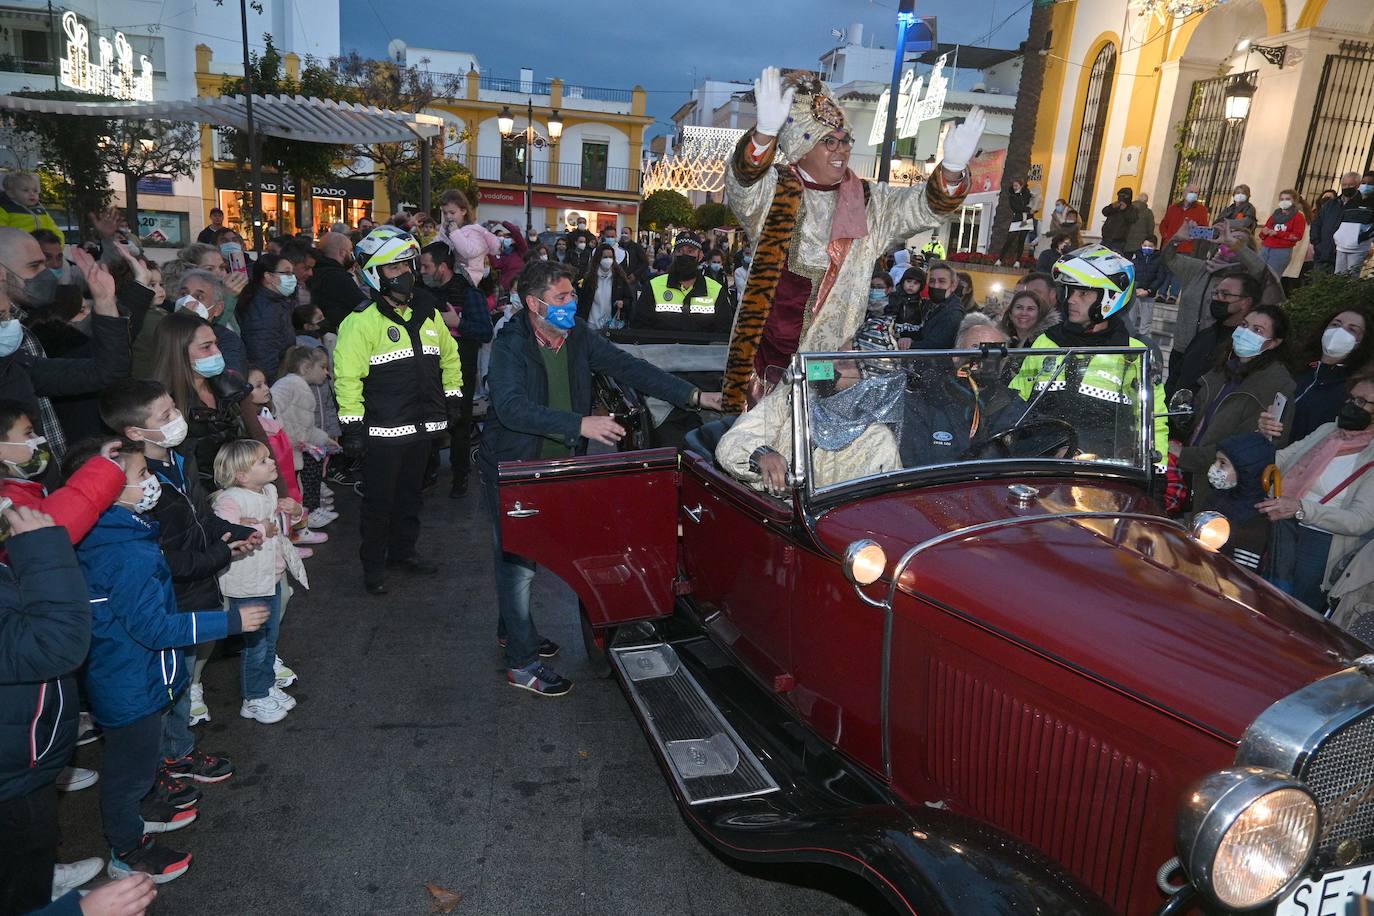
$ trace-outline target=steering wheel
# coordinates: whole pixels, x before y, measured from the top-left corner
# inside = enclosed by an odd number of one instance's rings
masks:
[[[972,442],[962,455],[960,460],[968,460],[980,457],[987,448],[995,446],[1000,449],[1003,457],[1048,457],[1066,448],[1070,458],[1078,452],[1078,437],[1074,426],[1069,422],[1060,418],[1045,417],[1027,423],[1013,426],[1000,432],[994,433],[977,442]],[[1026,456],[1016,456],[1013,451],[1013,444],[1008,440],[1013,436],[1020,438],[1037,429],[1057,430],[1062,435],[1034,454]]]

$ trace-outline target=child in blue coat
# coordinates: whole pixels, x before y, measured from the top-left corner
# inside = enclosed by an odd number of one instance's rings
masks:
[[[180,829],[197,818],[195,807],[180,809],[164,801],[140,808],[153,785],[160,758],[161,719],[190,681],[179,647],[259,629],[267,617],[267,607],[245,607],[235,611],[199,611],[179,614],[169,568],[160,550],[158,525],[144,516],[160,498],[160,481],[149,471],[140,443],[124,443],[119,459],[127,480],[114,505],[104,512],[77,551],[91,600],[91,645],[84,679],[93,717],[104,729],[105,750],[100,795],[103,826],[112,851],[109,872],[112,878],[143,871],[161,884],[179,877],[189,867],[191,855],[155,845],[147,834]],[[76,446],[67,456],[71,467],[79,466],[99,444]]]

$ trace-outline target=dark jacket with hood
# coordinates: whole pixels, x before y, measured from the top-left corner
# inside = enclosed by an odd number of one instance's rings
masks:
[[[0,802],[21,797],[53,783],[61,769],[69,763],[76,739],[76,720],[79,707],[74,674],[86,658],[91,632],[91,613],[84,581],[65,529],[55,526],[17,535],[8,541],[9,565],[0,565]]]
[[[907,309],[906,320],[899,316],[894,333],[899,341],[904,338],[911,340],[910,349],[953,349],[964,314],[963,304],[952,291],[941,304],[924,299],[913,309]]]
[[[237,313],[240,331],[246,351],[248,365],[263,370],[269,384],[275,381],[280,364],[287,351],[295,342],[295,333],[292,321],[292,312],[297,301],[294,296],[285,296],[261,286],[247,304],[240,303]]]
[[[168,463],[149,458],[148,465],[162,483],[162,494],[158,502],[145,516],[158,522],[160,547],[170,571],[178,611],[213,610],[222,607],[222,598],[216,576],[231,563],[231,550],[223,538],[227,533],[233,542],[251,537],[254,529],[228,523],[209,510],[208,502],[198,477],[182,455],[170,450]]]
[[[547,370],[527,309],[522,309],[501,329],[493,343],[488,375],[490,407],[481,439],[479,458],[484,484],[494,485],[496,467],[502,461],[535,459],[541,455],[545,439],[552,439],[577,454],[585,450],[580,421],[592,412],[592,373],[608,375],[622,384],[685,409],[695,386],[632,356],[588,328],[579,318],[561,346],[567,350],[571,411],[550,408]]]
[[[1124,249],[1125,241],[1132,227],[1139,217],[1139,211],[1132,206],[1132,196],[1128,189],[1124,195],[1119,193],[1117,199],[1103,208],[1104,222],[1101,229],[1101,237],[1104,244],[1117,249]],[[1124,207],[1118,208],[1117,203],[1125,203]]]
[[[95,721],[107,729],[124,726],[166,708],[190,682],[180,647],[216,640],[241,630],[239,612],[209,611],[179,613],[170,571],[159,546],[159,524],[118,504],[107,510],[81,544],[77,555],[85,575],[91,610],[91,645],[83,682]]]
[[[1231,524],[1231,534],[1222,552],[1251,569],[1257,569],[1268,542],[1271,526],[1267,518],[1253,507],[1268,496],[1262,483],[1264,470],[1275,462],[1276,449],[1274,443],[1258,432],[1245,432],[1222,440],[1217,447],[1218,453],[1224,453],[1236,471],[1237,482],[1235,487],[1225,490],[1213,490],[1205,501],[1195,500],[1194,506],[1198,511],[1208,509],[1222,512]]]
[[[320,308],[331,328],[337,329],[345,318],[360,304],[367,302],[369,298],[355,280],[351,271],[339,262],[317,253],[316,264],[309,286],[312,303]]]
[[[1295,442],[1305,438],[1325,423],[1333,422],[1347,396],[1346,386],[1352,371],[1344,364],[1333,366],[1318,361],[1295,378],[1294,410],[1289,440]]]

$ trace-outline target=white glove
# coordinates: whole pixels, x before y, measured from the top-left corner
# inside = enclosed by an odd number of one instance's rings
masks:
[[[757,118],[756,131],[763,136],[776,136],[784,125],[788,117],[795,92],[793,87],[784,88],[781,72],[778,67],[767,67],[762,72],[760,78],[754,82]]]
[[[942,167],[947,171],[953,173],[962,173],[977,150],[980,139],[986,124],[986,117],[980,107],[974,107],[963,123],[952,129],[945,140]]]

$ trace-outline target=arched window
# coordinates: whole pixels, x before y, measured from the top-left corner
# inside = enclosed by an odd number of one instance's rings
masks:
[[[1116,51],[1114,44],[1108,43],[1100,51],[1093,62],[1085,91],[1081,128],[1079,132],[1070,189],[1067,198],[1070,205],[1078,210],[1085,224],[1091,219],[1094,212],[1093,199],[1113,82]]]

